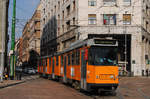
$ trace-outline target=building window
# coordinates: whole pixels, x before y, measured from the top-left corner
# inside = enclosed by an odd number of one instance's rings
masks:
[[[70,15],[70,5],[66,8],[67,10],[67,15]]]
[[[75,25],[75,18],[73,18],[73,25]]]
[[[149,8],[147,4],[146,7],[146,14],[149,15]]]
[[[62,11],[62,16],[64,22],[64,11]]]
[[[60,28],[58,26],[58,37],[60,34]]]
[[[54,13],[56,13],[56,6],[54,7],[55,11]]]
[[[46,21],[45,22],[45,17],[43,20],[43,25],[45,25]]]
[[[60,8],[60,1],[58,1],[58,11]]]
[[[146,21],[146,31],[148,29],[149,25],[148,21]]]
[[[131,5],[131,0],[123,0],[125,6],[126,5],[128,6]]]
[[[103,17],[104,17],[103,20],[104,25],[116,25],[116,14],[104,14]]]
[[[96,0],[89,0],[88,3],[89,6],[96,6]]]
[[[103,4],[107,6],[112,6],[116,5],[116,0],[103,0]]]
[[[89,14],[88,17],[88,23],[91,24],[96,24],[96,14]]]
[[[123,24],[129,25],[130,23],[131,25],[131,14],[123,14]]]
[[[62,31],[64,34],[64,25],[62,25]]]
[[[70,21],[68,21],[66,22],[67,28],[67,30],[70,30]]]
[[[77,2],[73,1],[73,11],[75,11],[76,7],[76,3]]]
[[[44,7],[43,11],[44,15],[46,11]]]
[[[60,15],[58,15],[58,21],[57,19],[58,23],[58,27],[60,24]]]

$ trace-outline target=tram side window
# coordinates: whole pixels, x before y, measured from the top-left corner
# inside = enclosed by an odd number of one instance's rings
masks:
[[[43,58],[43,62],[42,60],[43,63],[43,66],[45,66],[45,60]]]
[[[44,61],[43,63],[44,60],[42,58],[42,66],[44,66]]]
[[[80,63],[80,51],[78,49],[76,52],[76,65],[79,65]]]
[[[63,55],[61,55],[61,66],[63,66]]]
[[[73,51],[72,56],[72,65],[75,65],[75,61],[74,63],[75,59],[75,53]]]
[[[58,56],[56,56],[56,66],[58,66],[58,60],[59,62]]]
[[[47,58],[45,61],[45,66],[47,66]]]
[[[68,66],[70,66],[70,54],[68,54]]]
[[[51,58],[49,58],[49,66],[51,66]]]
[[[38,63],[39,65],[40,67],[41,65],[41,61],[40,59]]]
[[[55,58],[53,56],[52,61],[52,66],[56,65],[55,64]]]

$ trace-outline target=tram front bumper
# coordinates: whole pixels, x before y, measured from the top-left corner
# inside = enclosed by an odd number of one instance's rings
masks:
[[[118,84],[97,84],[89,83],[87,84],[88,90],[97,89],[99,89],[105,91],[109,91],[116,90],[118,86]]]

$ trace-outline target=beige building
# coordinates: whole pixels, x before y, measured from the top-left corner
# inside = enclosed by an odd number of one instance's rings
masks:
[[[16,66],[22,66],[22,48],[23,46],[22,41],[22,37],[21,37],[17,40],[16,40],[15,44],[15,48],[16,62]]]
[[[41,30],[40,26],[41,12],[41,5],[39,5],[33,15],[30,21],[31,21],[30,26],[30,31],[29,46],[29,50],[33,50],[37,52],[39,55],[40,53],[40,38]]]
[[[150,27],[150,0],[41,0],[42,12],[41,17],[41,21],[42,25],[41,26],[42,30],[41,41],[41,55],[47,55],[55,53],[53,52],[61,51],[69,47],[72,42],[79,40],[83,40],[89,38],[100,37],[98,38],[110,37],[118,40],[119,44],[118,53],[118,57],[120,69],[121,71],[122,69],[135,76],[140,76],[145,73],[146,69],[150,69]]]
[[[0,0],[0,77],[1,77],[2,77],[4,68],[5,67],[7,66],[7,46],[9,38],[7,37],[9,37],[7,32],[9,31],[7,31],[8,27],[8,10],[9,0]],[[1,78],[0,79],[3,79]]]
[[[22,49],[22,62],[25,63],[23,62],[28,62],[29,56],[29,41],[30,35],[30,31],[29,24],[30,26],[30,22],[31,21],[27,22],[23,30],[22,37],[22,46],[23,44]]]
[[[40,39],[41,31],[40,24],[41,12],[41,8],[40,4],[39,4],[34,13],[32,17],[26,24],[23,30],[22,41],[22,47],[19,49],[22,49],[22,52],[19,52],[21,57],[20,57],[23,64],[23,65],[27,65],[29,66],[33,65],[32,63],[36,64],[33,66],[36,66],[38,56],[40,55]]]

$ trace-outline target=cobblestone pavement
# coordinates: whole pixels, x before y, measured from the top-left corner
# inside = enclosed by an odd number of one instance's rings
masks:
[[[9,87],[2,89],[0,89],[0,99],[150,99],[150,78],[142,77],[143,78],[137,77],[133,77],[131,78],[125,77],[120,79],[120,83],[119,87],[117,91],[117,95],[116,96],[112,96],[110,93],[106,93],[100,96],[98,95],[83,93],[79,92],[76,90],[70,87],[64,85],[58,82],[53,81],[45,79],[40,78],[40,79],[33,80],[25,83],[14,86]]]
[[[1,89],[0,92],[0,99],[90,99],[90,97],[82,94],[83,93],[78,92],[75,90],[71,88],[57,82],[44,79],[38,79],[36,80],[32,80],[32,81],[17,85],[17,86],[8,87],[4,89]]]
[[[119,86],[117,90],[117,95],[113,97],[114,96],[109,95],[105,94],[107,95],[99,96],[98,99],[150,99],[150,78],[144,77],[122,77],[124,78],[120,78],[120,82]]]

